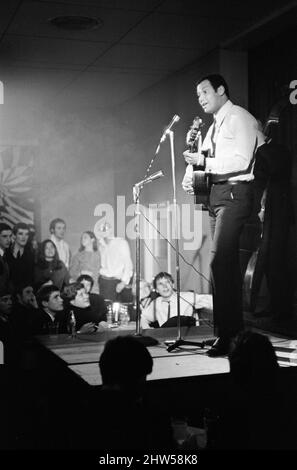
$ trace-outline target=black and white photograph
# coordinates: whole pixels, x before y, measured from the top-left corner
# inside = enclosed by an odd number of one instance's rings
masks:
[[[52,464],[81,462],[87,469],[103,465],[134,469],[146,465],[210,465],[215,457],[218,463],[231,465],[239,454],[256,466],[255,451],[276,452],[283,463],[287,451],[297,450],[297,221],[297,1],[281,0],[236,1],[204,0],[8,0],[0,3],[0,458],[18,459],[20,463]]]

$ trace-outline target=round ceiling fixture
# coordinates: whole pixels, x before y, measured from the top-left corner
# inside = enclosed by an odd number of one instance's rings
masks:
[[[71,31],[93,30],[103,25],[103,21],[101,19],[97,18],[81,16],[57,16],[48,20],[53,26],[59,29]]]

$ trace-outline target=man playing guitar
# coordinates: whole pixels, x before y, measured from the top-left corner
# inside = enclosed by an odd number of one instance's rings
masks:
[[[200,152],[185,151],[183,155],[188,164],[204,167],[205,174],[209,176],[210,186],[208,209],[210,217],[211,231],[213,241],[210,261],[213,297],[214,322],[217,339],[207,354],[212,357],[228,354],[231,339],[243,328],[242,297],[242,282],[239,259],[239,240],[242,229],[252,210],[253,196],[252,180],[254,179],[253,170],[255,149],[257,145],[257,121],[248,111],[232,103],[229,98],[229,92],[227,84],[221,75],[208,75],[197,82],[197,93],[199,102],[205,113],[214,115],[214,122],[210,127],[204,140]],[[193,182],[190,172],[186,172],[182,185],[184,190],[188,193],[193,194]],[[206,151],[211,157],[204,157]]]

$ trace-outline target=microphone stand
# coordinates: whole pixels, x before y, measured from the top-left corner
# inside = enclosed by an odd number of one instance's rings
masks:
[[[174,135],[172,130],[168,130],[167,133],[169,136],[170,141],[171,157],[172,174],[173,192],[173,212],[174,218],[173,222],[175,239],[176,266],[176,276],[177,298],[177,338],[175,342],[169,346],[168,345],[167,351],[170,352],[179,347],[185,345],[189,345],[196,346],[201,348],[205,348],[205,342],[198,342],[186,341],[182,339],[181,331],[180,310],[180,276],[179,253],[179,236],[177,212],[176,185],[175,165],[174,142]]]
[[[139,203],[140,193],[143,186],[142,182],[139,184],[135,184],[133,187],[133,196],[135,220],[136,246],[136,309],[136,327],[135,338],[139,341],[146,346],[152,346],[158,344],[158,342],[156,339],[149,336],[143,336],[140,331],[140,318],[141,314],[140,307],[140,210]]]

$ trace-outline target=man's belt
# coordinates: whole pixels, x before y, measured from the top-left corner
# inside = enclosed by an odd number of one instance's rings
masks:
[[[115,277],[110,277],[100,274],[99,273],[99,277],[106,280],[115,280],[120,281],[120,279]]]
[[[238,180],[232,181],[234,180],[215,180],[211,179],[211,184],[217,185],[226,184],[234,185],[243,184],[247,184],[251,183],[251,181],[243,180]]]

